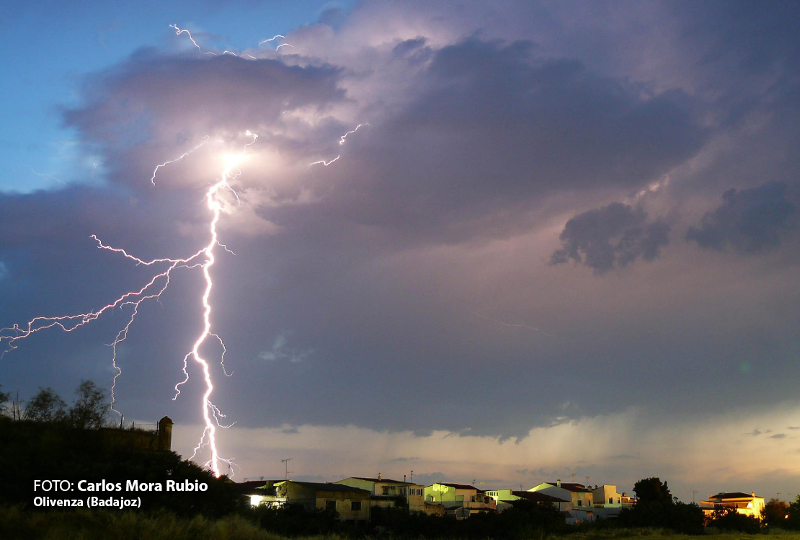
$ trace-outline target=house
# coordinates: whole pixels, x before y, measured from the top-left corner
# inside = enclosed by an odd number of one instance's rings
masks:
[[[483,491],[471,485],[440,482],[424,488],[425,500],[426,505],[442,505],[445,509],[446,514],[460,519],[464,519],[475,513],[496,511],[497,505],[495,499],[489,496]]]
[[[561,508],[566,512],[565,516],[567,524],[575,524],[584,521],[593,521],[595,517],[593,498],[593,491],[589,489],[581,484],[573,483],[566,483],[559,480],[555,482],[544,482],[528,490],[531,492],[540,492],[560,499],[564,499],[570,501]]]
[[[371,506],[389,507],[396,506],[397,500],[402,500],[408,507],[410,511],[423,512],[425,503],[424,494],[424,485],[384,478],[379,474],[377,478],[361,477],[351,477],[341,480],[335,483],[367,490],[371,492]]]
[[[286,497],[277,497],[275,485],[285,480],[258,480],[256,481],[248,481],[236,483],[237,491],[248,500],[251,506],[255,507],[262,506],[275,509],[283,507],[286,503]]]
[[[332,483],[301,482],[289,480],[281,481],[267,481],[260,487],[245,486],[244,488],[252,506],[266,506],[276,508],[288,505],[299,505],[309,512],[320,510],[333,510],[337,512],[340,521],[353,522],[365,522],[369,520],[370,514],[370,501],[371,495],[369,491],[341,484]]]
[[[538,503],[543,503],[552,504],[557,510],[563,510],[570,501],[567,499],[562,499],[542,492],[522,491],[507,489],[501,489],[503,490],[486,491],[486,495],[493,498],[496,502],[498,513],[511,507],[513,502],[517,500],[523,499]]]
[[[629,503],[623,505],[623,495],[618,493],[615,485],[603,485],[597,486],[592,490],[592,494],[595,516],[605,518],[617,517],[622,509],[633,505]]]
[[[714,495],[709,494],[708,500],[702,500],[699,504],[706,517],[711,517],[715,510],[730,508],[735,509],[737,513],[747,516],[754,517],[760,519],[765,505],[763,497],[757,497],[753,491],[749,494],[741,492],[727,492]]]

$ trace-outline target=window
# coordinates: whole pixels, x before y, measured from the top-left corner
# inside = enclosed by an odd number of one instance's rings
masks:
[[[382,494],[384,495],[388,495],[389,493],[389,486],[383,486],[382,489]]]
[[[351,504],[351,511],[359,511],[362,509],[362,505],[361,501],[352,501]]]
[[[582,506],[582,500],[580,499],[577,500],[577,505],[580,506]]]
[[[613,504],[613,497],[610,497],[608,500],[609,505],[610,504]]]
[[[331,510],[335,511],[336,509],[336,502],[334,499],[333,501],[329,500],[327,501],[326,502],[326,510]]]

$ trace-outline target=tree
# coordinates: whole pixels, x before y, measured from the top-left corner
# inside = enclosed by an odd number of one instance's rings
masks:
[[[23,419],[27,420],[43,422],[56,422],[65,420],[66,416],[66,404],[51,387],[43,388],[39,387],[38,393],[29,400],[24,410]]]
[[[788,516],[785,520],[785,527],[789,529],[800,529],[800,493],[795,500],[795,501],[790,504],[788,510]]]
[[[11,394],[3,392],[0,389],[0,415],[4,415],[6,413],[5,404],[9,399]],[[0,388],[2,388],[2,385],[0,385]]]
[[[770,526],[774,526],[781,527],[785,526],[786,516],[788,515],[789,507],[786,502],[772,497],[765,505],[762,511],[762,520]]]
[[[73,404],[69,412],[69,417],[73,426],[82,429],[97,429],[103,426],[105,422],[108,410],[104,393],[97,386],[93,381],[83,380],[76,391],[77,398]]]
[[[670,492],[666,480],[662,483],[658,477],[650,477],[652,478],[643,479],[635,483],[633,488],[636,493],[638,501],[637,504],[644,503],[655,503],[665,505],[670,505],[674,504],[673,498]]]
[[[722,531],[735,531],[744,532],[748,534],[756,534],[760,532],[760,521],[758,518],[738,513],[735,508],[716,509],[708,524],[709,527],[714,527]]]

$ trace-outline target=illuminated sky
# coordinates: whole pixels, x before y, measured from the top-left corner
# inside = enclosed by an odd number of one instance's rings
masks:
[[[218,155],[240,149],[246,129],[261,135],[235,184],[242,204],[226,207],[219,234],[236,255],[222,254],[214,268],[214,327],[226,341],[231,378],[220,377],[215,400],[237,425],[219,438],[226,454],[238,458],[242,476],[281,476],[281,458],[290,457],[298,477],[329,479],[350,475],[414,476],[527,487],[556,478],[616,484],[624,491],[645,475],[665,478],[683,500],[721,490],[797,493],[800,474],[798,231],[800,86],[797,4],[734,2],[352,2],[139,3],[119,9],[92,2],[69,14],[56,2],[15,6],[1,24],[0,141],[0,327],[41,314],[74,313],[104,304],[144,279],[144,271],[96,249],[90,234],[145,258],[185,256],[207,241],[205,190],[220,172]],[[197,330],[200,275],[184,272],[157,304],[144,308],[120,354],[119,406],[128,417],[153,420],[167,413],[178,423],[177,448],[185,454],[197,436],[199,382],[176,403],[170,401],[183,358]],[[72,334],[41,333],[0,363],[0,383],[26,396],[47,385],[67,396],[82,378],[111,382],[109,344],[124,318],[119,313]],[[207,135],[210,147],[160,171],[156,187],[149,182],[154,167],[196,146]],[[167,25],[189,29],[204,51],[235,50],[240,57],[203,55]],[[280,32],[292,48],[258,43]],[[364,121],[367,125],[339,145],[339,137]],[[328,167],[308,164],[342,155]]]

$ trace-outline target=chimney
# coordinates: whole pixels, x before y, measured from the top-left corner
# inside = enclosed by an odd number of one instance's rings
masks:
[[[755,491],[751,492],[751,496],[754,497],[755,497],[755,492],[753,492]]]
[[[557,487],[561,487],[561,480],[559,479],[557,479]]]
[[[382,479],[381,472],[379,472],[378,475],[378,480],[381,480]]]

